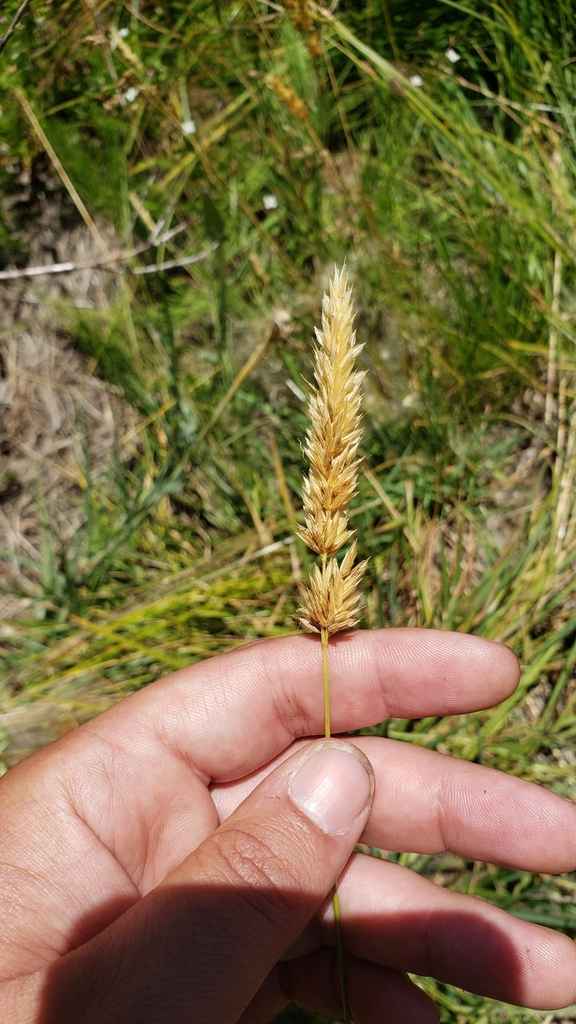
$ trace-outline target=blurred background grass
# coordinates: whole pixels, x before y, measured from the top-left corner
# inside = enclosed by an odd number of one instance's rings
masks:
[[[304,0],[131,0],[62,1],[32,0],[0,56],[0,263],[2,272],[65,259],[100,264],[99,270],[5,280],[5,312],[0,328],[3,435],[0,450],[0,545],[4,575],[1,637],[0,738],[4,767],[163,673],[254,639],[291,632],[308,556],[292,535],[299,516],[306,381],[311,375],[310,337],[332,265],[346,259],[354,285],[366,376],[365,467],[353,515],[362,556],[371,558],[365,585],[364,626],[415,625],[474,632],[509,644],[524,664],[521,686],[504,705],[480,715],[383,723],[380,733],[497,767],[575,797],[576,727],[574,558],[576,551],[575,270],[576,12],[570,0],[453,3],[439,0],[346,0],[330,9]],[[387,853],[447,887],[474,893],[527,919],[576,933],[576,876],[539,876],[461,860]],[[446,1022],[568,1020],[576,1014],[519,1011],[422,978]],[[98,447],[95,395],[110,407],[108,441]],[[0,32],[6,31],[19,4],[4,7]],[[68,412],[49,428],[65,395]],[[63,374],[73,365],[77,391]]]

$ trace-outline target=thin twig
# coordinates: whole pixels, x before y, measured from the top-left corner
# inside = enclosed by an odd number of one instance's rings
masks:
[[[206,249],[202,250],[198,253],[166,261],[156,264],[151,264],[144,267],[112,268],[105,268],[117,273],[130,273],[134,275],[150,274],[159,272],[181,266],[186,266],[200,261],[205,258],[217,247],[218,243],[214,242],[209,245]]]
[[[88,269],[106,268],[107,264],[129,260],[152,248],[157,247],[183,231],[187,228],[188,224],[181,224],[158,237],[150,237],[147,242],[126,253],[119,252],[88,261],[72,261],[18,269],[12,269],[0,272],[0,281],[73,272]],[[132,268],[131,272],[144,272],[146,268]],[[211,247],[198,255],[198,259],[213,249]],[[156,265],[156,269],[164,268],[160,265]]]
[[[31,0],[23,0],[16,12],[12,21],[7,31],[0,39],[0,54],[2,51],[13,34],[16,28]]]

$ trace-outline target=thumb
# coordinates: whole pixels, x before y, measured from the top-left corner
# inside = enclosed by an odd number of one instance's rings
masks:
[[[100,1024],[109,1020],[119,1024],[143,1020],[150,1024],[234,1024],[274,966],[317,911],[342,870],[367,821],[373,797],[374,777],[370,764],[358,747],[340,740],[322,740],[309,745],[285,761],[258,786],[235,812],[178,867],[168,878],[113,923],[110,927],[52,967],[43,1000],[42,1024]]]

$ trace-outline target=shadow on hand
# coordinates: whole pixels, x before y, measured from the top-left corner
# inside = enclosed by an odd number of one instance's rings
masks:
[[[292,891],[260,892],[261,921],[253,911],[259,900],[257,888],[207,887],[202,890],[178,886],[158,888],[115,919],[107,928],[47,968],[37,1024],[220,1024],[237,1020],[282,952],[277,947],[287,933],[286,924],[299,897]],[[367,921],[365,945],[371,942],[369,959],[399,971],[427,975],[500,1000],[522,1004],[526,996],[526,961],[521,964],[517,948],[502,927],[471,914],[443,912],[399,915],[386,923],[378,941],[374,941],[374,915]],[[93,913],[90,920],[76,924],[74,933],[79,936],[95,926]],[[362,919],[354,917],[355,944],[362,933]],[[103,905],[101,919],[109,918],[114,909]],[[247,904],[251,909],[249,929],[245,928]],[[350,978],[350,993],[353,1007],[354,987]],[[353,952],[360,957],[363,952],[354,947]]]

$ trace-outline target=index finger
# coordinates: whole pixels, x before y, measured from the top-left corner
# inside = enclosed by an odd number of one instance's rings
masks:
[[[257,643],[180,671],[131,696],[89,725],[125,748],[128,738],[146,732],[188,763],[207,780],[221,782],[239,778],[268,762],[298,737],[322,735],[324,718],[320,638],[308,635],[296,635]],[[329,649],[330,690],[333,732],[345,732],[376,724],[390,717],[412,717],[464,713],[495,705],[515,690],[519,676],[518,660],[508,648],[480,637],[421,629],[385,629],[348,633],[332,638]]]

